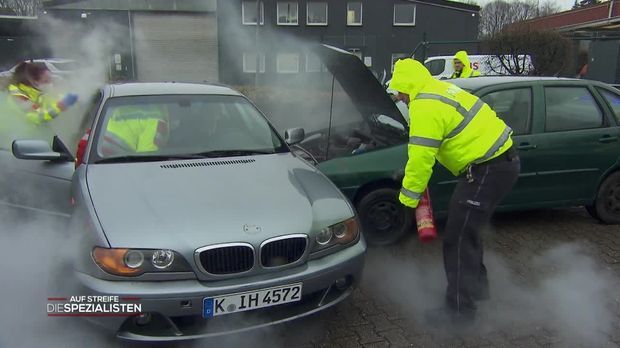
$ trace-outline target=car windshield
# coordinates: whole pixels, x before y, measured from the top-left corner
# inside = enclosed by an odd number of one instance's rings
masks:
[[[112,98],[106,103],[97,133],[94,145],[96,151],[95,162],[141,161],[192,158],[237,156],[259,154],[268,154],[289,151],[267,121],[250,102],[239,96],[205,95],[159,95],[152,96],[118,97]]]

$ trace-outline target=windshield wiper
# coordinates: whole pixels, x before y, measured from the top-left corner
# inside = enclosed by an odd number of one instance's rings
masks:
[[[260,154],[273,154],[276,152],[271,151],[249,150],[216,150],[212,151],[208,151],[197,153],[191,154],[195,156],[212,157],[221,157],[244,156]]]
[[[114,163],[137,162],[165,161],[174,160],[178,160],[193,159],[204,158],[204,156],[196,155],[128,155],[124,156],[121,156],[105,158],[97,161],[94,163]]]

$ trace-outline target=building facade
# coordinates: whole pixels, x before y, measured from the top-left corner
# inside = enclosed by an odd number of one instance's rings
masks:
[[[104,28],[98,39],[110,40],[107,64],[111,80],[165,81],[207,81],[238,85],[287,81],[325,70],[317,59],[303,47],[309,43],[324,43],[353,52],[380,78],[389,79],[395,59],[411,55],[417,45],[424,40],[462,42],[477,39],[480,7],[444,0],[302,0],[292,1],[270,0],[83,0],[44,0],[38,17],[13,21],[27,22],[30,29],[12,33],[17,26],[4,19],[7,29],[0,37],[1,44],[8,49],[3,52],[7,67],[21,59],[52,57],[82,59],[79,47],[88,31]],[[425,55],[450,54],[470,46],[455,43],[428,46]],[[48,19],[57,24],[60,20],[67,28],[56,28]],[[79,56],[65,56],[69,52],[77,52]]]
[[[114,81],[125,80],[152,81],[219,81],[218,33],[216,12],[217,0],[43,0],[38,12],[32,16],[5,15],[0,6],[0,70],[5,70],[23,60],[43,58],[64,58],[75,59],[79,64],[100,66],[104,58],[109,79]]]
[[[313,74],[323,69],[315,57],[303,47],[309,43],[323,43],[347,50],[357,55],[379,77],[390,77],[395,60],[412,54],[416,45],[424,40],[443,41],[466,41],[477,39],[480,7],[455,2],[440,0],[413,1],[399,0],[333,0],[329,1],[305,0],[291,1],[269,0],[218,0],[217,16],[218,20],[220,81],[236,85],[246,85],[260,80],[265,82],[291,79],[295,75]],[[430,54],[452,54],[463,47],[458,44],[434,46]]]

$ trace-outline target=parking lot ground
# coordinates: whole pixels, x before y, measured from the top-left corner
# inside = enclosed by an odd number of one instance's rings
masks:
[[[364,281],[349,300],[334,308],[267,334],[264,338],[283,346],[310,347],[597,347],[620,347],[620,227],[600,224],[594,220],[581,208],[571,208],[499,214],[493,219],[492,227],[484,233],[485,245],[485,259],[491,283],[491,300],[479,303],[477,323],[468,328],[443,327],[424,321],[424,310],[441,305],[445,283],[441,261],[441,241],[423,245],[417,242],[414,235],[395,246],[369,249]]]
[[[52,269],[38,267],[38,260],[23,259],[24,272],[15,272],[8,264],[0,269],[0,274],[11,278],[4,288],[7,310],[2,313],[3,328],[0,332],[0,347],[84,347],[202,347],[206,346],[231,347],[550,347],[620,347],[620,227],[600,224],[594,220],[581,208],[571,208],[498,214],[489,229],[484,232],[485,248],[485,262],[489,271],[491,300],[479,303],[477,322],[469,328],[458,328],[424,321],[424,311],[442,304],[445,282],[443,271],[440,240],[424,245],[417,242],[415,234],[393,246],[369,249],[363,281],[350,297],[339,305],[312,316],[272,328],[215,339],[161,344],[138,344],[119,341],[111,335],[81,321],[50,319],[39,314],[52,290],[43,285],[66,281],[62,264],[56,256]],[[48,244],[36,241],[61,241],[59,231],[26,227],[19,230],[6,230],[3,236],[3,255],[18,258],[21,250],[29,248],[36,254],[47,255]],[[25,329],[30,335],[18,334]]]

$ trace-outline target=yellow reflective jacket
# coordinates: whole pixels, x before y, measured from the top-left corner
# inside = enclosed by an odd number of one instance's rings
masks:
[[[452,74],[451,78],[467,78],[481,76],[478,70],[472,70],[469,58],[466,51],[460,51],[455,54],[454,59],[457,59],[463,64],[463,68],[460,74],[456,71]],[[453,61],[453,68],[454,66],[454,60]]]
[[[502,121],[490,107],[477,97],[449,83],[434,79],[422,64],[412,59],[404,59],[396,62],[390,88],[409,95],[410,137],[408,148],[408,158],[399,201],[408,206],[416,207],[423,192],[427,186],[436,160],[456,176],[465,171],[470,164],[485,162],[500,155],[512,146],[511,129]]]
[[[27,120],[33,124],[39,125],[45,122],[49,122],[55,118],[62,112],[58,105],[57,101],[44,94],[36,88],[22,84],[10,84],[8,88],[10,104],[18,111],[24,114]]]
[[[167,116],[159,107],[151,105],[136,106],[132,105],[120,106],[115,109],[108,122],[101,149],[103,155],[106,156],[114,153],[131,151],[136,152],[142,152],[157,151],[159,146],[167,135]]]

